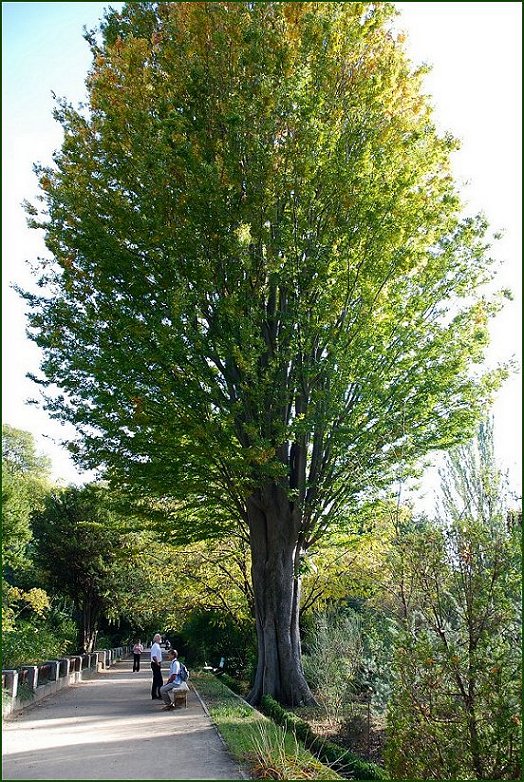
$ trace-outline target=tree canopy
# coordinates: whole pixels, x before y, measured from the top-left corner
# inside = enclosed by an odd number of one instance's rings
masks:
[[[492,274],[484,219],[465,216],[449,168],[455,139],[437,133],[421,85],[425,70],[411,67],[400,38],[390,31],[391,5],[367,3],[138,3],[107,13],[99,31],[87,35],[93,54],[86,105],[78,108],[60,100],[55,113],[65,133],[52,167],[38,169],[45,212],[28,205],[35,227],[43,227],[53,262],[42,262],[42,296],[28,294],[30,332],[45,352],[39,382],[61,390],[46,397],[48,410],[78,427],[77,457],[85,466],[101,468],[110,479],[150,502],[150,510],[172,512],[184,539],[229,534],[239,522],[250,541],[260,639],[267,617],[279,612],[298,644],[299,563],[302,552],[348,516],[348,506],[387,484],[429,450],[448,447],[469,435],[501,374],[480,371],[489,317],[497,305],[482,298],[480,287]],[[285,699],[308,699],[302,686],[282,671],[260,682],[255,686]],[[286,609],[275,607],[285,593],[282,580],[291,585]],[[279,691],[286,678],[295,693]],[[279,655],[288,660],[301,657],[296,651]],[[272,641],[258,648],[262,661]]]
[[[107,491],[104,487],[92,484],[81,487],[54,488],[47,496],[43,508],[32,515],[32,526],[34,541],[33,561],[38,569],[43,583],[53,594],[67,597],[75,608],[78,627],[78,648],[91,653],[94,647],[101,618],[118,619],[126,600],[121,599],[121,593],[127,590],[128,584],[125,577],[131,562],[137,571],[137,545],[123,523],[112,510]]]
[[[31,538],[30,517],[33,510],[41,505],[48,483],[50,465],[47,458],[37,453],[33,436],[28,432],[3,424],[2,429],[2,555],[4,567],[17,569],[23,567],[26,547]]]

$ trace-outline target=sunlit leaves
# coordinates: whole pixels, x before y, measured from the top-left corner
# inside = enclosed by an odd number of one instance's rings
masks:
[[[100,35],[88,34],[94,61],[88,78],[89,106],[80,112],[62,101],[55,112],[66,134],[53,169],[38,172],[46,206],[46,244],[58,263],[43,275],[52,292],[46,300],[26,294],[31,307],[30,326],[45,355],[42,374],[64,392],[47,403],[53,414],[75,423],[81,436],[75,455],[88,466],[105,466],[112,478],[152,508],[183,519],[193,539],[230,528],[227,518],[245,523],[245,499],[257,487],[275,480],[286,488],[295,513],[299,505],[305,546],[322,530],[328,508],[334,521],[344,519],[348,504],[369,489],[386,485],[401,461],[405,469],[430,449],[449,446],[468,434],[501,375],[473,375],[471,362],[481,362],[493,305],[478,299],[477,287],[490,276],[485,221],[462,218],[460,200],[450,174],[450,154],[457,142],[433,128],[429,100],[421,93],[424,69],[414,70],[389,28],[391,5],[361,3],[133,3],[105,16]]]

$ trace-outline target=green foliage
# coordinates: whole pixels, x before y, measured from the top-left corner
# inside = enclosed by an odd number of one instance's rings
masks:
[[[31,538],[31,534],[29,522],[32,511],[41,505],[45,493],[48,488],[49,463],[47,458],[37,455],[33,437],[30,433],[3,424],[2,429],[2,556],[4,568],[18,570],[23,569],[26,559],[26,547]]]
[[[285,710],[272,698],[266,695],[262,697],[261,706],[262,710],[278,724],[285,726],[290,731],[324,762],[328,763],[335,769],[352,778],[365,780],[386,779],[387,775],[378,765],[362,760],[350,752],[332,742],[327,742],[315,735],[307,723],[291,712]]]
[[[207,663],[217,667],[221,657],[225,658],[227,671],[238,678],[250,678],[256,658],[255,631],[253,621],[243,620],[236,621],[224,612],[219,612],[215,610],[198,610],[191,612],[180,629],[180,635],[184,641],[187,657],[194,663]]]
[[[258,646],[265,649],[254,687],[289,685],[284,699],[308,700],[296,635],[300,557],[328,532],[348,524],[348,508],[387,486],[395,475],[412,473],[419,458],[433,449],[450,447],[468,436],[505,372],[479,370],[488,338],[488,321],[500,305],[480,293],[493,272],[485,219],[465,216],[451,174],[450,155],[457,145],[449,134],[439,135],[432,121],[430,101],[422,92],[423,69],[413,70],[400,38],[389,31],[394,8],[388,3],[136,3],[106,13],[100,31],[87,35],[93,57],[86,105],[78,110],[61,100],[55,109],[65,137],[49,168],[37,167],[43,208],[28,207],[31,225],[43,230],[51,260],[42,261],[38,281],[43,295],[26,294],[29,330],[44,354],[37,382],[50,389],[45,404],[52,415],[77,427],[74,456],[84,467],[104,468],[107,478],[182,543],[250,532],[257,628],[276,626],[286,612],[296,616]],[[287,561],[278,585],[265,577],[282,554],[285,540]],[[275,617],[276,594],[287,606]]]
[[[482,426],[477,441],[450,454],[444,478],[444,506],[447,515],[437,523],[423,522],[410,531],[404,530],[392,555],[393,572],[396,577],[399,617],[394,664],[394,689],[388,712],[387,764],[394,778],[438,778],[518,779],[521,773],[521,593],[520,589],[521,559],[520,530],[507,526],[504,485],[495,465],[490,427]]]
[[[487,322],[496,307],[476,294],[491,272],[483,218],[464,218],[448,164],[456,141],[435,131],[428,100],[421,94],[422,70],[412,70],[399,40],[388,31],[392,9],[385,3],[133,3],[106,14],[100,36],[88,35],[93,55],[85,111],[60,101],[55,112],[66,134],[53,168],[39,170],[44,212],[31,208],[32,224],[45,229],[47,246],[56,261],[42,269],[43,297],[26,294],[31,332],[44,353],[40,382],[63,389],[46,403],[55,416],[73,422],[81,433],[75,456],[86,466],[106,466],[112,480],[146,503],[148,510],[177,517],[183,539],[229,534],[232,518],[245,522],[245,497],[271,480],[283,484],[306,543],[323,534],[328,507],[331,525],[344,519],[345,506],[370,487],[385,485],[400,465],[407,470],[422,453],[455,443],[469,433],[499,376],[474,373],[487,341]]]
[[[358,692],[367,695],[374,710],[380,713],[384,712],[391,696],[392,680],[392,669],[394,650],[394,622],[387,616],[383,610],[376,610],[367,604],[359,614],[362,635],[363,651],[362,660],[356,684]]]
[[[95,639],[99,621],[102,615],[109,619],[117,620],[128,593],[125,575],[130,565],[130,558],[136,543],[123,520],[113,512],[107,490],[94,484],[80,488],[74,487],[53,490],[46,498],[43,509],[35,513],[32,518],[34,561],[43,582],[55,595],[67,598],[75,606],[78,622],[78,648],[91,652]]]
[[[242,696],[246,695],[245,689],[239,681],[226,673],[220,674],[220,679],[223,684],[230,689],[236,694]]]
[[[213,540],[181,546],[169,545],[170,531],[161,536],[163,556],[169,560],[169,564],[176,573],[176,590],[179,596],[179,601],[184,603],[187,611],[195,610],[214,611],[220,614],[228,614],[231,619],[241,624],[249,619],[253,613],[253,592],[249,574],[250,568],[249,544],[244,540],[234,537],[229,540]],[[177,623],[172,625],[174,630],[180,630],[181,622],[179,617]]]
[[[16,668],[22,665],[33,665],[40,664],[47,660],[60,658],[67,653],[74,653],[76,649],[76,625],[70,620],[63,620],[59,622],[47,621],[35,617],[31,619],[22,619],[12,629],[2,631],[2,668]]]
[[[49,657],[62,654],[68,647],[67,629],[65,625],[60,627],[51,619],[49,595],[42,589],[40,584],[32,584],[30,579],[31,563],[30,545],[32,534],[30,522],[32,514],[43,506],[44,499],[48,490],[49,463],[46,457],[37,454],[33,436],[28,432],[3,424],[2,429],[2,559],[3,565],[2,592],[2,663],[5,668],[38,662]]]

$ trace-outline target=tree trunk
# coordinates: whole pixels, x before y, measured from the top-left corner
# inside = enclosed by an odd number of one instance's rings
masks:
[[[93,602],[88,594],[82,602],[81,607],[81,619],[82,625],[80,634],[82,651],[87,654],[93,652],[95,645],[98,629],[98,619],[99,611],[93,606]]]
[[[298,556],[297,552],[298,534],[289,501],[283,489],[273,484],[255,493],[248,501],[248,516],[252,562],[252,570],[258,649],[258,663],[253,687],[247,700],[255,706],[264,694],[270,695],[283,705],[289,707],[316,703],[303,674],[299,627],[300,578],[297,570]]]
[[[468,729],[470,740],[470,747],[472,759],[472,763],[477,779],[484,779],[485,777],[480,738],[479,738],[475,705],[475,682],[472,667],[470,664],[469,675],[468,692],[466,702],[466,706]]]

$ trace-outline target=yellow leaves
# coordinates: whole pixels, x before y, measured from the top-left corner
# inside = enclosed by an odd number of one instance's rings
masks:
[[[253,446],[246,449],[245,451],[248,461],[254,464],[261,465],[266,464],[274,458],[275,454],[275,449],[271,447],[267,448]]]
[[[33,611],[39,615],[41,615],[50,607],[50,603],[48,595],[43,589],[37,588],[33,588],[23,594],[23,599],[26,604],[31,607]]]
[[[287,23],[286,28],[286,33],[289,40],[292,44],[296,44],[299,40],[300,34],[299,22],[304,12],[302,6],[307,5],[303,3],[283,3],[282,6],[283,15]]]
[[[238,241],[241,246],[248,246],[252,242],[251,227],[248,223],[241,223],[236,229],[234,233]]]
[[[283,14],[287,22],[288,26],[293,27],[297,26],[303,13],[303,8],[300,7],[308,4],[306,3],[283,3],[282,8]]]
[[[29,607],[33,612],[40,616],[50,607],[50,601],[48,595],[43,589],[35,588],[25,591],[17,587],[9,586],[6,596],[9,604],[20,603],[25,604],[25,607]]]

